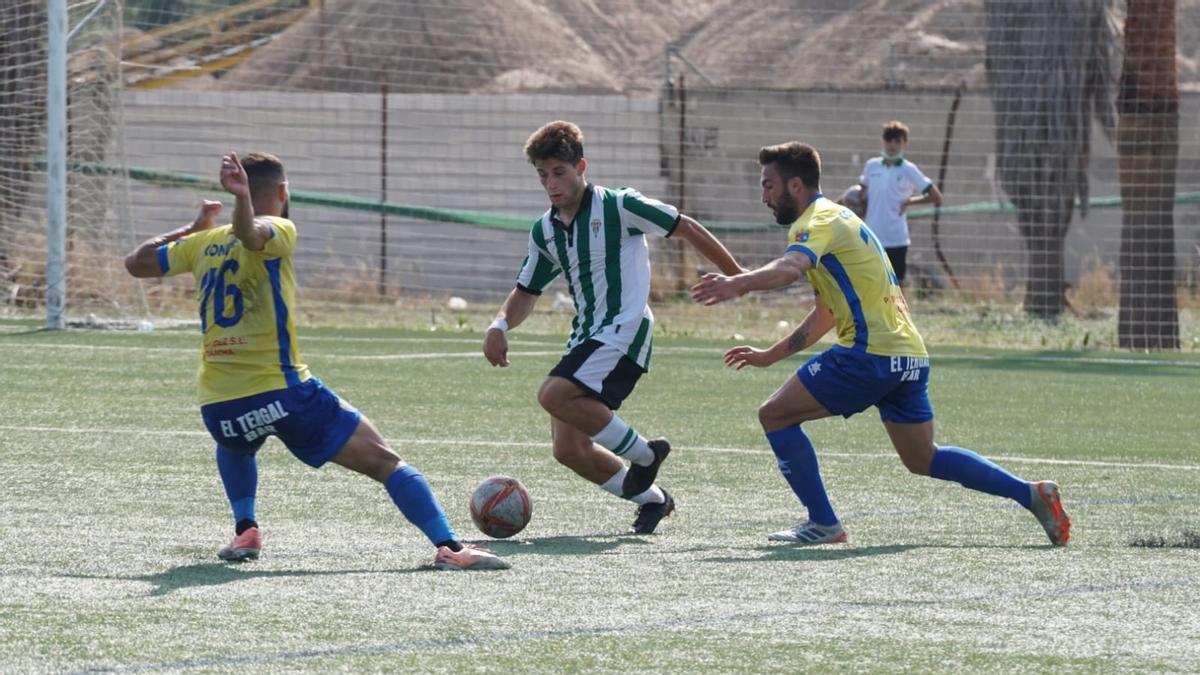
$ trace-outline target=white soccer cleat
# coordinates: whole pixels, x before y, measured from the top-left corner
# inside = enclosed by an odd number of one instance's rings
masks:
[[[847,543],[848,535],[840,523],[829,526],[820,525],[812,521],[807,521],[789,529],[768,534],[768,540],[785,542],[804,545],[811,545],[835,543]]]

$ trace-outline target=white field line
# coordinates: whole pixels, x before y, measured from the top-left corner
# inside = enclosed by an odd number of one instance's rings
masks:
[[[36,433],[87,434],[126,434],[155,436],[209,437],[207,431],[187,430],[87,427],[66,427],[27,425],[0,425],[0,431],[11,431]],[[1080,460],[1017,456],[991,456],[992,459],[1015,463],[1138,469],[1200,471],[1200,464],[1121,462],[1097,460]],[[467,446],[487,447],[544,448],[549,447],[549,440],[523,441],[509,441],[438,438],[395,438],[389,439],[394,446],[401,449],[407,445]],[[723,454],[747,454],[766,455],[769,451],[765,448],[752,448],[701,446],[686,446],[678,449],[682,452],[699,452]],[[872,453],[818,450],[821,457],[893,461],[897,458],[891,453]]]
[[[309,356],[314,356],[321,360],[372,361],[441,359],[468,358],[483,358],[482,351],[463,351],[459,352],[425,352],[382,354],[341,354],[329,352],[308,352]],[[9,347],[23,348],[37,350],[49,349],[109,352],[134,352],[173,353],[193,355],[198,354],[198,347],[139,347],[131,345],[105,345],[59,344],[55,343],[47,344],[19,343],[19,344],[0,345],[0,351]],[[563,354],[562,349],[550,350],[510,351],[508,356],[554,356]]]
[[[301,343],[312,342],[354,342],[387,344],[388,343],[441,343],[482,345],[483,337],[452,337],[442,334],[432,333],[427,337],[398,336],[390,337],[349,336],[344,337],[336,336],[312,336],[306,335],[300,338]],[[525,344],[543,346],[554,346],[565,347],[566,338],[541,340],[511,336],[509,341],[510,345],[517,344]]]
[[[319,353],[317,357],[322,360],[344,360],[357,361],[361,360],[372,361],[442,359],[467,358],[484,358],[481,351],[464,352],[444,352],[412,353],[369,355],[344,355],[325,353]],[[507,356],[557,356],[563,354],[562,350],[544,350],[540,351],[509,351]]]
[[[1189,368],[1200,368],[1200,361],[1153,359],[1139,359],[1123,357],[1084,357],[1008,354],[940,354],[935,352],[931,355],[935,362],[942,361],[990,362],[1017,361],[1044,363],[1129,366],[1134,367],[1159,366]],[[0,349],[71,349],[105,351],[196,353],[199,347],[148,347],[136,345],[93,345],[74,343],[0,342]],[[311,342],[353,342],[387,344],[399,342],[469,344],[482,346],[481,339],[437,337],[419,338],[400,336],[392,338],[314,336],[301,338],[301,345]],[[428,352],[372,355],[348,355],[316,351],[309,353],[322,359],[339,360],[395,360],[439,358],[438,354],[444,354],[449,358],[461,358],[465,356],[482,356],[480,351],[460,352]],[[718,358],[725,350],[721,347],[664,346],[655,348],[655,354],[709,354]],[[524,355],[552,355],[562,353],[558,345],[566,343],[525,340],[513,340],[510,345],[553,346],[557,349],[548,352],[532,351]]]
[[[63,350],[133,352],[178,353],[197,354],[199,346],[190,348],[178,347],[154,347],[127,345],[95,345],[60,343],[6,343],[0,343],[0,352],[12,349],[21,349],[38,351],[43,350]]]

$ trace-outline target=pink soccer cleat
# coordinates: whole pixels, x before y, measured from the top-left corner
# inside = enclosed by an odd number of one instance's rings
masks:
[[[235,536],[230,544],[219,549],[216,555],[221,559],[227,561],[244,561],[258,558],[262,547],[261,530],[257,527],[250,527],[241,534]]]
[[[511,568],[510,563],[487,550],[464,544],[462,550],[455,552],[446,545],[438,548],[433,565],[436,569],[450,571],[469,571],[503,570]]]

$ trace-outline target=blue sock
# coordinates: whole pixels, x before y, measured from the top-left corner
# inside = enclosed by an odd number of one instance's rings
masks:
[[[247,520],[256,520],[255,505],[258,477],[257,455],[237,453],[218,444],[216,451],[216,460],[219,473],[228,499],[232,508],[235,523]]]
[[[828,499],[819,471],[819,467],[814,447],[806,433],[799,425],[766,433],[767,438],[776,456],[780,470],[796,495],[808,510],[809,518],[816,523],[823,525],[835,525],[838,520]]]
[[[441,506],[422,473],[411,465],[402,465],[384,482],[387,491],[404,516],[419,529],[436,545],[443,545],[458,539]]]
[[[998,496],[1007,497],[1016,501],[1026,508],[1030,507],[1031,498],[1029,484],[1015,476],[1006,470],[969,449],[950,446],[941,446],[935,453],[930,466],[930,475],[938,479],[957,482],[970,489]]]

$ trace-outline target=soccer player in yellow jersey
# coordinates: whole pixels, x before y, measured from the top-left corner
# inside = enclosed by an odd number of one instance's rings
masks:
[[[781,257],[757,269],[733,276],[707,274],[691,289],[696,300],[709,306],[753,291],[785,287],[806,274],[816,294],[816,305],[794,332],[766,350],[740,345],[725,352],[724,363],[739,370],[745,366],[766,367],[811,346],[832,328],[837,330],[837,344],[807,361],[758,410],[759,419],[783,475],[808,512],[808,521],[768,536],[769,540],[808,544],[846,542],[848,537],[827,498],[813,445],[800,424],[834,415],[848,417],[874,405],[903,464],[913,473],[956,482],[975,490],[1012,499],[1033,512],[1054,546],[1067,545],[1071,522],[1064,510],[1054,481],[1027,482],[968,449],[934,444],[933,411],[928,398],[929,358],[921,337],[911,319],[897,278],[881,245],[861,218],[820,194],[820,156],[811,145],[793,142],[760,149],[762,201],[773,211],[778,224],[790,226],[786,251]]]
[[[269,436],[277,436],[297,458],[316,469],[330,461],[381,482],[403,515],[424,533],[436,547],[435,568],[451,570],[507,569],[509,564],[492,553],[461,544],[423,474],[400,459],[369,420],[311,374],[300,358],[293,319],[296,310],[293,256],[298,231],[288,216],[289,191],[282,162],[271,154],[250,154],[243,162],[233,153],[222,158],[219,182],[236,199],[232,224],[214,226],[222,203],[206,200],[193,224],[143,242],[125,258],[126,269],[137,278],[191,273],[196,281],[202,339],[199,379],[201,411],[206,427],[217,444],[216,461],[235,519],[235,538],[217,554],[229,561],[258,558],[262,538],[255,514],[258,451]]]

